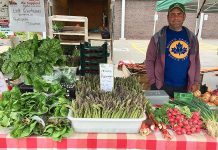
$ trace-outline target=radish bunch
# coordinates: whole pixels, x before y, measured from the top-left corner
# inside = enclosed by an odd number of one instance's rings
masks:
[[[198,133],[202,127],[202,123],[203,124],[200,118],[200,113],[198,112],[193,112],[190,118],[189,118],[183,114],[182,114],[178,108],[170,108],[167,110],[167,114],[170,125],[170,129],[171,128],[179,135],[183,134],[187,134],[189,135],[193,133]]]

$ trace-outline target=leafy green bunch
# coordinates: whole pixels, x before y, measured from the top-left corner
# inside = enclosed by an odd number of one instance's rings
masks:
[[[53,66],[57,61],[62,59],[63,57],[63,53],[61,48],[60,41],[56,39],[45,39],[41,41],[39,41],[37,35],[34,35],[33,39],[23,42],[18,45],[14,48],[11,48],[1,56],[4,63],[0,65],[1,69],[4,74],[12,74],[12,79],[18,79],[21,75],[24,79],[25,84],[32,84],[34,78],[39,77],[46,74],[51,74],[53,71]]]
[[[3,92],[3,98],[0,102],[0,126],[7,127],[12,127],[11,133],[10,133],[12,137],[19,138],[25,137],[33,135],[42,135],[51,137],[55,140],[60,140],[71,133],[72,131],[70,122],[67,120],[68,110],[70,103],[70,101],[64,97],[67,92],[62,88],[60,84],[49,84],[42,80],[37,78],[33,83],[35,92],[26,93],[22,94],[19,89],[16,85],[11,91]]]

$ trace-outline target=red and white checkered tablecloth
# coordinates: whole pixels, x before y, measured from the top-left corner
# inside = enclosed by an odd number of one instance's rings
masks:
[[[34,137],[36,136],[26,138],[18,139],[11,138],[8,134],[2,133],[0,130],[0,149],[18,149],[18,148],[23,150],[27,149],[36,150],[40,148],[43,149],[100,149],[104,149],[108,148],[113,149],[138,149],[161,150],[218,150],[218,138],[213,138],[209,136],[204,132],[198,134],[188,135],[176,135],[171,131],[169,132],[173,135],[173,139],[170,141],[163,139],[160,132],[156,132],[145,137],[141,136],[138,134],[101,134],[91,133],[83,134],[75,133],[70,137],[64,139],[60,142],[53,141],[51,138],[41,137]]]

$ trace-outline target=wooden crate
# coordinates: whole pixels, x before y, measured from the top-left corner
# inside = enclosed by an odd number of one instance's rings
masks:
[[[138,74],[132,73],[127,69],[125,65],[123,65],[122,68],[123,73],[125,77],[132,76],[136,76],[140,84],[142,85],[144,91],[145,90],[149,90],[150,88],[150,86],[148,78],[146,73],[144,74]]]
[[[137,77],[140,84],[142,85],[144,91],[145,90],[149,90],[150,89],[150,85],[147,77],[147,74],[134,74],[136,75],[132,74]]]

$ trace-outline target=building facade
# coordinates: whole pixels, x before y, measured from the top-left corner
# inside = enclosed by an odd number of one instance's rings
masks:
[[[127,39],[135,39],[139,40],[150,39],[153,34],[154,30],[154,26],[155,4],[156,2],[152,0],[148,1],[144,0],[125,0],[125,11],[124,32],[124,38]],[[218,29],[217,25],[218,23],[218,19],[215,19],[218,17],[218,13],[209,13],[204,15],[208,15],[207,20],[204,20],[201,34],[201,38],[204,39],[218,39]],[[115,0],[114,11],[114,39],[120,39],[121,37],[121,31],[122,9],[122,0]],[[196,13],[187,13],[186,15],[186,19],[183,26],[187,26],[191,31],[195,32],[196,20]],[[156,24],[155,31],[161,30],[160,29],[160,28],[167,24],[167,13],[165,12],[158,12],[158,21],[157,19]]]

